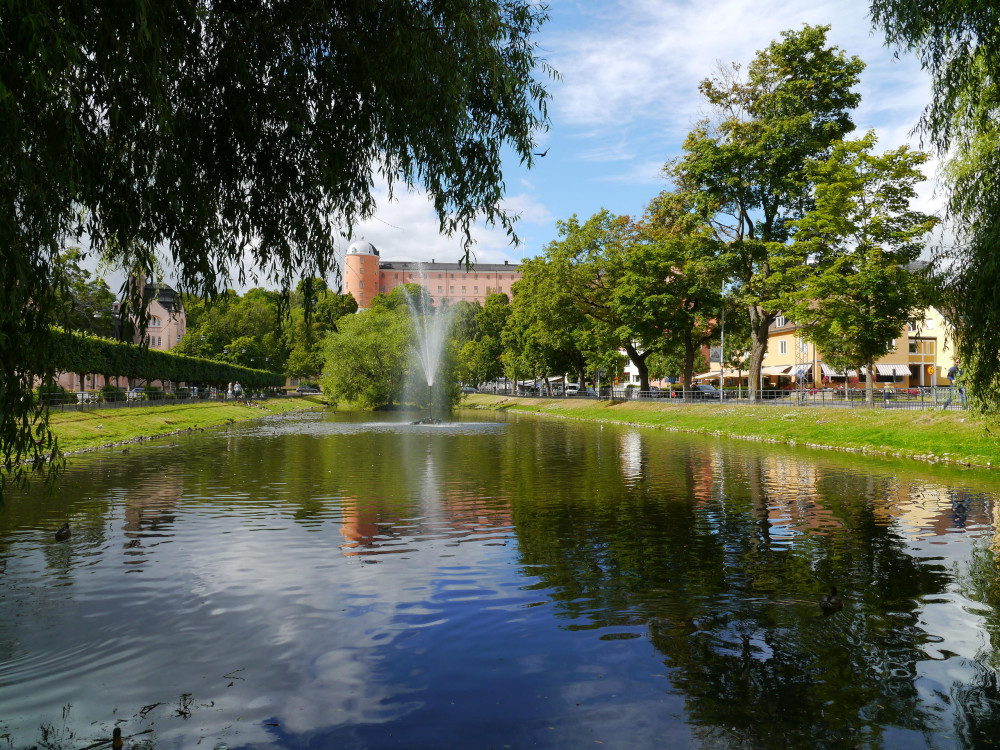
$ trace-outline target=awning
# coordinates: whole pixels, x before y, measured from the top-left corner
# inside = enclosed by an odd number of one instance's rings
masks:
[[[910,376],[910,371],[909,366],[904,364],[876,364],[876,368],[877,374],[887,376]]]
[[[693,376],[693,380],[710,380],[719,379],[721,375],[720,371],[716,370],[700,374]]]
[[[811,376],[812,368],[812,364],[804,364],[802,365],[797,365],[792,368],[791,375],[799,379],[809,378]]]
[[[790,364],[785,366],[777,366],[761,367],[761,375],[772,376],[776,376],[787,375],[791,368]]]
[[[824,363],[820,363],[821,370],[823,375],[827,377],[844,377],[844,374],[841,372],[836,370]]]

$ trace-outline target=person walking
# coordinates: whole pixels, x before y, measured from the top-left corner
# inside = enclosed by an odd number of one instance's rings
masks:
[[[963,374],[960,366],[960,362],[956,361],[948,371],[947,376],[949,383],[949,393],[948,397],[941,408],[947,410],[953,398],[957,387],[960,396],[961,408],[964,409],[966,405],[965,388],[960,382]]]
[[[234,391],[236,399],[242,399],[243,390],[241,384],[237,381],[234,386]]]

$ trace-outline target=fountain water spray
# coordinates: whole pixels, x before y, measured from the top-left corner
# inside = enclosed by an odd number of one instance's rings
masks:
[[[437,371],[441,363],[442,354],[451,319],[451,309],[435,310],[430,304],[429,296],[422,294],[416,299],[404,285],[403,292],[414,324],[415,336],[415,353],[424,375],[428,389],[428,413],[432,415],[433,397],[433,387]]]

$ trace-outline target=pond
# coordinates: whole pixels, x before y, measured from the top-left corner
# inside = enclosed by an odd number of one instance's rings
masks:
[[[120,727],[134,746],[172,748],[714,747],[979,747],[1000,737],[1000,476],[992,473],[534,417],[467,413],[441,425],[408,425],[397,416],[332,413],[270,419],[76,458],[52,489],[35,484],[0,509],[0,746],[85,747]],[[844,607],[828,615],[818,603],[835,584]],[[68,519],[73,535],[57,541],[53,532]]]

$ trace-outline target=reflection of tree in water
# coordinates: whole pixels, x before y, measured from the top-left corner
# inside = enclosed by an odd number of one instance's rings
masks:
[[[983,606],[970,614],[981,618],[981,626],[987,636],[986,646],[977,653],[974,664],[975,678],[962,684],[954,684],[951,696],[956,706],[956,729],[965,746],[978,747],[995,744],[1000,735],[1000,613],[1000,503],[992,503],[992,536],[976,539],[969,562],[958,571],[956,577],[960,593],[968,599]],[[983,497],[979,496],[971,497],[962,493],[962,502],[967,505]]]
[[[920,623],[920,600],[944,592],[952,579],[942,564],[913,557],[896,529],[875,516],[893,478],[811,469],[806,497],[781,496],[796,491],[796,482],[774,480],[775,462],[752,453],[739,462],[723,465],[693,443],[686,453],[649,459],[665,476],[653,491],[648,484],[617,481],[617,490],[602,495],[535,493],[513,499],[513,507],[523,564],[547,586],[559,612],[572,620],[571,629],[648,624],[651,642],[663,654],[673,688],[686,695],[690,720],[702,729],[705,741],[748,746],[850,746],[878,741],[886,725],[921,732],[937,730],[940,720],[935,710],[924,706],[914,682],[927,645],[940,641]],[[843,611],[824,619],[817,602],[830,583],[838,584],[847,602]],[[705,477],[714,473],[713,484],[727,492],[705,493]],[[614,467],[595,466],[588,471],[609,476]],[[599,483],[594,477],[582,477],[582,485]]]

